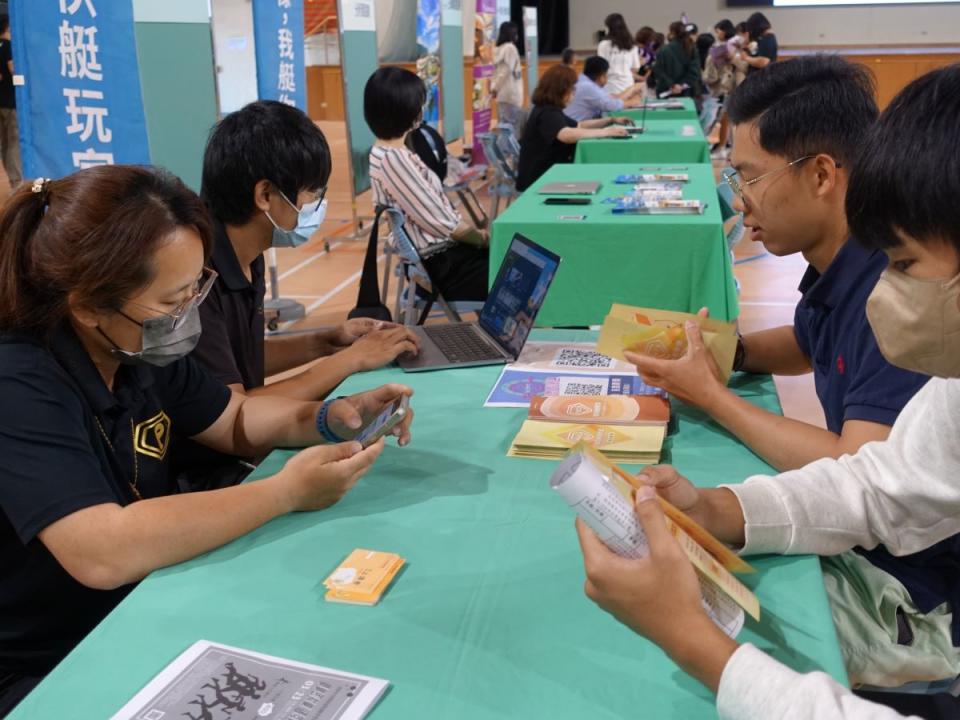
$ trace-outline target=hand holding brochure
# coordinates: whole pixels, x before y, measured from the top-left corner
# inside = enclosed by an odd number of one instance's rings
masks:
[[[737,344],[736,330],[734,323],[728,323],[692,314],[614,304],[604,322],[597,344],[597,351],[614,358],[625,359],[624,350],[652,357],[666,359],[679,359],[687,352],[686,321],[693,321],[700,327],[706,349],[711,352],[725,383],[731,375]]]
[[[646,537],[633,509],[633,489],[639,484],[634,478],[585,445],[577,445],[557,468],[550,481],[552,487],[611,550],[624,557],[641,558],[650,553]],[[743,627],[744,611],[759,620],[760,606],[756,596],[733,576],[730,571],[751,572],[751,567],[677,508],[660,499],[667,521],[667,526],[693,564],[701,581],[703,606],[708,615],[729,637],[735,637]]]

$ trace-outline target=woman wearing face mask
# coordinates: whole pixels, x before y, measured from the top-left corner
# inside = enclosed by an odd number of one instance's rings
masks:
[[[333,402],[309,403],[279,398],[248,398],[213,380],[188,355],[200,333],[199,309],[215,275],[203,266],[211,245],[210,225],[200,199],[173,176],[141,167],[107,166],[85,170],[62,179],[27,182],[10,197],[0,215],[0,391],[5,406],[0,419],[0,625],[0,717],[6,713],[149,572],[205,553],[289,511],[322,509],[338,501],[379,456],[383,442],[364,450],[349,440],[365,422],[409,388],[394,385]],[[171,446],[186,437],[226,453],[256,456],[278,446],[330,445],[302,450],[276,475],[256,483],[208,492],[178,495],[169,462]]]
[[[482,300],[486,299],[489,258],[489,232],[465,222],[445,195],[441,181],[405,144],[406,137],[420,122],[426,92],[422,80],[412,72],[398,67],[383,67],[368,78],[364,93],[364,118],[377,139],[370,153],[370,176],[375,204],[394,207],[402,210],[406,218],[405,228],[418,251],[432,279],[447,300]]]
[[[740,646],[716,628],[701,609],[697,577],[676,542],[666,530],[656,492],[680,507],[724,542],[742,547],[744,553],[812,553],[834,556],[858,546],[869,549],[882,545],[896,556],[927,553],[924,573],[953,596],[923,621],[918,604],[905,599],[892,578],[883,581],[890,599],[862,608],[863,625],[877,664],[905,670],[918,680],[953,680],[960,672],[960,570],[937,554],[940,542],[960,532],[960,298],[960,207],[956,202],[960,163],[960,66],[954,65],[923,76],[906,87],[883,113],[852,172],[845,204],[852,234],[861,241],[886,250],[890,262],[867,303],[867,315],[883,355],[894,365],[934,376],[903,410],[886,442],[869,443],[853,456],[824,460],[774,477],[756,476],[739,485],[700,490],[667,466],[648,469],[639,477],[652,487],[637,492],[636,512],[650,542],[651,556],[638,562],[613,555],[586,526],[577,524],[587,572],[586,594],[633,630],[659,644],[680,666],[718,694],[720,716],[727,719],[791,718],[876,720],[900,717],[896,712],[857,698],[823,673],[797,674],[750,645]],[[886,633],[873,631],[897,615],[894,628]],[[956,715],[956,703],[943,717]]]

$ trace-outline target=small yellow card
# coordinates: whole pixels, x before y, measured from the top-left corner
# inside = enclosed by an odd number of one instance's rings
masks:
[[[396,554],[356,548],[323,583],[329,589],[324,598],[329,601],[370,605],[376,604],[390,583],[406,562],[403,558]]]

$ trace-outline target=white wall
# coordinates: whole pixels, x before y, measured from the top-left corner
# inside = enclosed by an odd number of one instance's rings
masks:
[[[941,5],[875,6],[761,9],[771,22],[782,45],[887,44],[960,43],[960,4]],[[684,0],[677,2],[661,0],[570,0],[571,47],[584,51],[595,46],[594,32],[603,27],[603,20],[610,12],[622,12],[632,32],[647,24],[665,33],[670,22],[678,20],[682,11],[704,31],[724,17],[736,23],[747,18],[753,8],[728,8],[723,0]]]
[[[212,23],[220,112],[225,114],[239,109],[248,103],[258,99],[255,52],[253,34],[252,0],[211,0],[212,10]]]

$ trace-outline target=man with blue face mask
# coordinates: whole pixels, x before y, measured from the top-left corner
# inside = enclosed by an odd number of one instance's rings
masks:
[[[939,681],[941,695],[861,694],[923,717],[960,718],[960,701],[946,690],[960,675],[960,566],[953,557],[960,527],[960,293],[960,123],[960,65],[953,65],[916,79],[893,100],[867,138],[850,178],[845,207],[853,233],[863,245],[885,251],[889,262],[866,303],[867,316],[883,356],[896,366],[934,376],[903,409],[886,441],[868,443],[855,454],[822,460],[776,476],[754,476],[739,484],[701,490],[667,466],[648,468],[639,477],[649,486],[637,491],[636,513],[650,543],[650,556],[639,561],[615,556],[587,527],[577,523],[587,576],[586,594],[627,626],[659,645],[684,669],[718,694],[718,714],[725,719],[893,720],[901,715],[857,697],[823,673],[798,674],[750,644],[739,645],[716,628],[701,608],[698,576],[666,527],[657,494],[674,503],[720,539],[747,554],[768,553],[837,555],[857,546],[918,558],[915,578],[946,599],[927,613],[920,599],[903,596],[894,580],[886,579],[879,603],[862,607],[860,621],[877,666],[908,680]],[[883,637],[872,628],[892,620],[893,631]]]
[[[404,352],[418,352],[416,336],[403,327],[366,319],[349,320],[338,326],[277,337],[265,337],[264,317],[265,275],[264,252],[271,248],[294,248],[307,242],[323,222],[327,207],[326,194],[331,171],[331,154],[323,133],[301,110],[276,102],[259,100],[225,117],[212,131],[205,151],[201,193],[214,223],[215,245],[209,264],[218,275],[200,311],[203,332],[193,355],[214,377],[234,390],[250,395],[277,395],[303,400],[320,400],[351,373],[383,367]],[[183,478],[183,486],[194,489],[233,484],[247,472],[245,462],[211,454],[204,448],[187,443],[176,451],[195,477]],[[324,360],[287,379],[265,386],[265,377],[300,367],[323,356]]]

